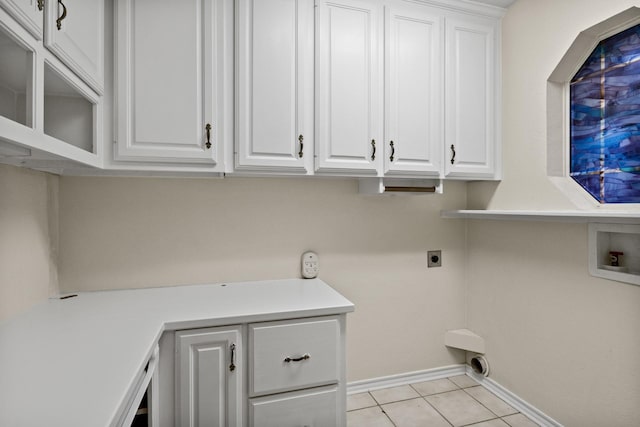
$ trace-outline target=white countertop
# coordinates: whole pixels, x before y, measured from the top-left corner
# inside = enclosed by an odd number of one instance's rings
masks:
[[[172,330],[344,313],[354,311],[353,304],[319,279],[288,279],[284,280],[79,293],[77,297],[62,300],[52,299],[0,324],[0,426],[15,427],[30,426],[90,427],[110,425],[138,374],[142,371],[162,333],[167,330]]]

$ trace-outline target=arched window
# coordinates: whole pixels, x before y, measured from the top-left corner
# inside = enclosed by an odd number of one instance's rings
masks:
[[[600,41],[570,82],[570,176],[600,203],[640,203],[640,25],[636,25]]]

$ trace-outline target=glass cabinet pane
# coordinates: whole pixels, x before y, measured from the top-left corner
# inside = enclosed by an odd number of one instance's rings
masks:
[[[0,115],[6,118],[32,128],[32,101],[33,61],[34,56],[32,52],[16,40],[2,28],[0,28]]]
[[[94,116],[95,104],[64,78],[49,64],[45,63],[44,72],[44,133],[89,152],[94,153],[95,144],[94,137]]]

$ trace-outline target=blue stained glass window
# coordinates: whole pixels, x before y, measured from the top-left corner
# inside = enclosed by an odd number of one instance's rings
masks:
[[[573,78],[570,84],[571,120],[570,131],[570,176],[601,203],[640,203],[640,24],[601,41]]]

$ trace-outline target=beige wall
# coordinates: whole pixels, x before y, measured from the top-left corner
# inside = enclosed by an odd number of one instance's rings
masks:
[[[356,312],[348,316],[348,377],[350,381],[461,363],[465,356],[444,348],[443,337],[445,330],[464,326],[464,255],[465,229],[461,221],[439,219],[439,210],[459,208],[465,204],[465,183],[448,183],[444,195],[384,197],[358,195],[356,181],[343,179],[282,179],[238,178],[221,180],[94,178],[62,177],[60,188],[60,284],[67,291],[157,286],[177,284],[274,279],[300,276],[300,256],[306,250],[316,250],[320,259],[320,277],[356,304]],[[426,252],[431,249],[443,249],[443,268],[426,269]]]
[[[637,363],[640,350],[640,287],[591,277],[588,273],[586,224],[504,222],[500,221],[472,221],[469,225],[469,292],[469,327],[486,338],[487,354],[493,379],[568,427],[640,426],[640,370]]]
[[[492,378],[566,425],[580,427],[640,425],[640,373],[636,366],[640,347],[640,287],[593,278],[587,272],[586,225],[576,224],[473,221],[440,220],[438,211],[463,207],[531,209],[569,209],[571,203],[546,179],[546,80],[578,32],[634,4],[624,0],[517,0],[504,20],[504,179],[501,184],[471,183],[467,197],[464,184],[447,183],[444,196],[395,198],[359,196],[353,179],[236,179],[214,180],[87,178],[60,178],[60,280],[64,291],[125,288],[176,284],[298,277],[300,253],[310,248],[320,253],[321,277],[355,303],[357,311],[349,316],[349,381],[363,379],[462,362],[461,355],[443,348],[443,331],[468,325],[486,338]],[[5,317],[46,297],[56,274],[49,260],[54,255],[56,212],[46,200],[56,184],[45,175],[0,166],[0,317]],[[426,250],[444,250],[444,267],[426,270]]]
[[[0,322],[19,313],[57,293],[56,249],[57,217],[56,197],[58,178],[50,175],[0,164]]]
[[[640,425],[640,371],[637,366],[637,357],[640,352],[640,287],[591,277],[588,273],[587,228],[586,224],[469,221],[468,226],[468,326],[486,338],[492,378],[567,426],[586,427]],[[546,178],[546,80],[579,32],[636,4],[632,1],[612,0],[518,0],[509,10],[503,22],[504,179],[501,184],[472,184],[469,188],[469,205],[477,208],[508,209],[571,209],[571,205]]]

